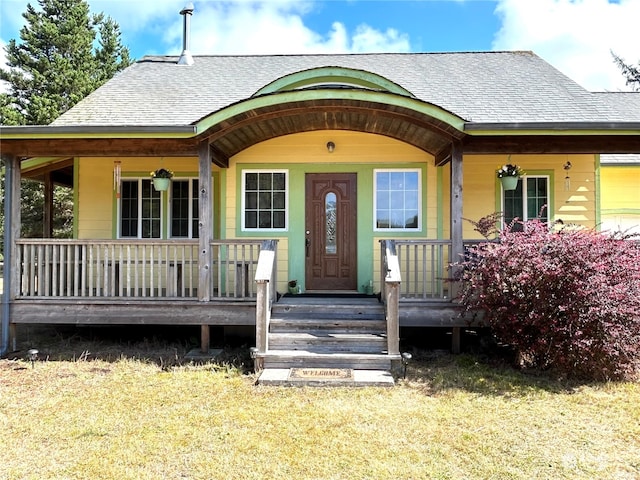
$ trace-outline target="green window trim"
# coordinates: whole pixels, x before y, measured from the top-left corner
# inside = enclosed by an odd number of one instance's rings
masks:
[[[423,228],[422,215],[423,194],[422,189],[422,171],[418,168],[395,168],[391,169],[373,169],[373,232],[421,232]]]
[[[151,199],[158,197],[159,212],[159,234],[155,237],[155,231],[151,232],[151,236],[145,236],[142,226],[145,218],[143,200],[140,196],[143,189],[152,184],[148,173],[130,172],[122,175],[119,186],[120,190],[114,193],[114,209],[113,236],[117,239],[194,239],[199,237],[198,219],[199,213],[198,203],[199,199],[197,175],[184,174],[174,175],[169,191],[165,194],[156,192],[151,185]],[[188,236],[172,235],[172,223],[174,216],[172,212],[172,205],[174,185],[181,183],[189,182],[188,215]],[[134,235],[123,236],[123,202],[122,193],[125,182],[137,183],[137,207],[135,212],[137,224]]]
[[[289,171],[285,169],[241,169],[241,187],[240,206],[241,232],[287,232],[289,228]]]
[[[539,218],[540,209],[542,205],[546,205],[545,213],[543,217],[549,223],[553,221],[554,203],[553,195],[555,182],[552,171],[534,171],[529,171],[519,179],[517,189],[511,193],[507,194],[502,188],[500,181],[496,177],[496,211],[502,212],[503,216],[502,223],[503,228],[509,224],[514,216],[523,221]],[[529,180],[536,180],[536,182],[541,179],[545,180],[546,194],[545,200],[541,200],[541,197],[533,198],[528,194],[534,186],[530,184]],[[513,214],[506,211],[508,207],[504,202],[514,195],[520,195],[521,209]],[[527,192],[523,192],[522,187],[527,183]]]

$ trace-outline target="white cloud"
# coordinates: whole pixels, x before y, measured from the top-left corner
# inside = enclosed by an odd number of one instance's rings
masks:
[[[316,32],[305,25],[304,14],[309,12],[315,5],[310,2],[283,0],[280,1],[260,2],[249,1],[235,2],[198,3],[191,21],[191,51],[195,54],[280,54],[303,53],[336,53],[378,51],[408,51],[410,47],[408,36],[391,29],[383,32],[364,25],[359,26],[354,33],[349,33],[343,23],[335,21],[328,32]],[[168,45],[172,45],[171,53],[178,53],[181,48],[182,26],[182,19],[178,16],[164,36],[164,40]]]
[[[502,27],[493,40],[493,48],[497,50],[531,50],[586,88],[593,91],[610,90],[629,90],[619,69],[613,62],[611,51],[621,56],[627,63],[636,64],[640,59],[640,43],[638,39],[637,23],[640,16],[640,0],[620,0],[618,4],[604,0],[538,0],[534,1],[516,0],[499,0],[495,11],[502,18]]]
[[[195,10],[191,20],[191,50],[193,54],[263,54],[326,53],[410,51],[409,35],[393,29],[379,30],[362,23],[353,31],[348,31],[344,23],[336,20],[326,32],[315,31],[305,23],[305,15],[317,8],[328,8],[314,0],[244,0],[222,1],[201,0],[194,2]],[[178,13],[189,0],[89,0],[91,12],[103,12],[113,18],[119,24],[125,45],[131,46],[138,42],[144,42],[144,54],[179,54],[182,48],[182,18]],[[26,8],[27,0],[2,0],[3,15],[9,3],[15,17],[12,21],[16,30],[24,23],[20,15]],[[150,45],[150,38],[156,39],[156,43]]]

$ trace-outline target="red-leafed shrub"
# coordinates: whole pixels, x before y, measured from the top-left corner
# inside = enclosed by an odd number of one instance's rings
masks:
[[[467,312],[483,311],[485,323],[491,328],[497,340],[513,347],[519,354],[523,366],[554,369],[564,374],[595,379],[623,379],[636,377],[640,363],[640,242],[619,235],[610,235],[588,230],[567,229],[550,230],[547,224],[539,221],[530,221],[520,225],[522,231],[506,230],[499,233],[498,241],[479,244],[469,248],[465,261],[458,264],[461,283],[460,299]]]

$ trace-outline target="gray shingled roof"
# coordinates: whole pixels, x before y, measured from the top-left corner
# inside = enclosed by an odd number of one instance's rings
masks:
[[[593,94],[601,101],[606,103],[621,116],[621,121],[636,121],[640,115],[640,92],[598,92]]]
[[[640,154],[601,154],[600,157],[600,163],[603,165],[640,165]]]
[[[54,126],[121,126],[188,125],[228,105],[251,97],[262,87],[283,76],[311,68],[335,66],[370,71],[399,84],[419,99],[439,106],[469,121],[510,123],[519,122],[593,122],[640,121],[640,109],[627,108],[625,103],[614,100],[614,94],[595,94],[586,90],[531,52],[486,52],[482,53],[361,54],[329,55],[227,56],[195,56],[193,66],[177,66],[177,57],[159,56],[144,57],[101,87],[55,121]]]

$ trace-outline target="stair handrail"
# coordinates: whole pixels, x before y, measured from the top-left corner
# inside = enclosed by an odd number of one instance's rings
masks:
[[[396,244],[394,240],[381,240],[381,275],[382,279],[381,284],[381,298],[385,307],[385,316],[387,324],[387,350],[389,355],[399,355],[399,304],[401,277],[400,266],[396,249]]]
[[[275,287],[276,283],[277,261],[277,240],[265,240],[261,245],[256,271],[255,279],[256,285],[256,351],[253,353],[256,370],[261,369],[263,365],[263,360],[264,356],[268,350],[268,335],[271,310],[271,305],[276,298],[277,293]]]

